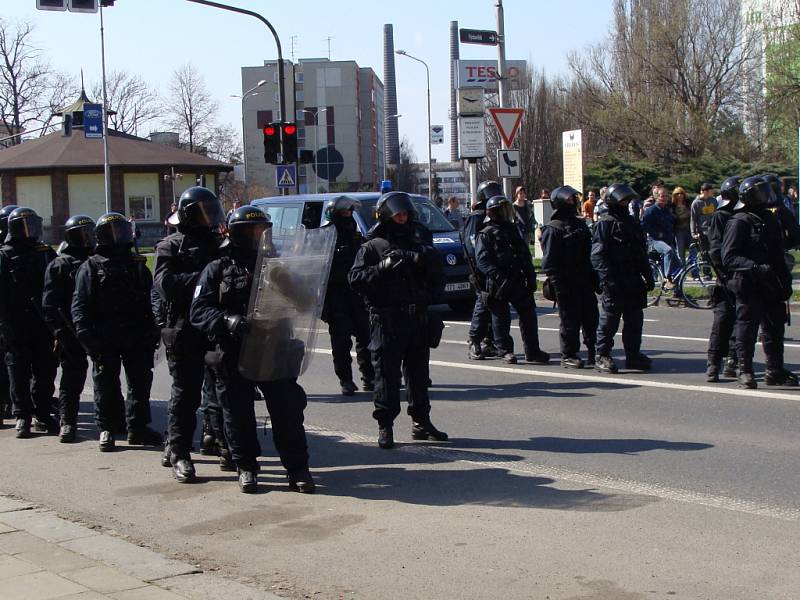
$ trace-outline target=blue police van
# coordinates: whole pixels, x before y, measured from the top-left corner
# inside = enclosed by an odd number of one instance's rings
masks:
[[[374,192],[307,194],[267,197],[250,202],[268,214],[273,224],[273,241],[279,249],[283,239],[293,237],[298,227],[309,229],[321,227],[324,208],[328,201],[343,195],[359,200],[363,208],[354,217],[361,232],[364,236],[375,223],[375,206],[381,194]],[[435,248],[441,257],[446,281],[443,301],[456,311],[461,312],[471,309],[475,296],[468,279],[469,275],[458,230],[448,221],[443,212],[426,197],[412,194],[411,198],[415,204],[420,222],[431,231]]]

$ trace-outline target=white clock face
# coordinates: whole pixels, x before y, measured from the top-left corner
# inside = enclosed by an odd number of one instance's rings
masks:
[[[482,114],[484,111],[484,96],[482,88],[461,88],[459,91],[459,114]]]

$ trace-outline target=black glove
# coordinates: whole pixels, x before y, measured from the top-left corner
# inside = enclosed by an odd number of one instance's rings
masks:
[[[390,252],[379,262],[377,266],[380,272],[385,273],[390,271],[399,266],[402,261],[401,257],[395,254],[395,252]]]
[[[405,260],[409,262],[418,263],[420,260],[420,255],[418,252],[407,250],[393,250],[390,254],[398,256],[401,260]]]
[[[645,287],[648,292],[651,291],[655,290],[655,281],[652,275],[650,276],[646,276],[644,277]]]
[[[236,339],[240,339],[249,329],[249,323],[246,317],[236,314],[229,314],[224,317],[224,321],[226,329],[231,336]]]
[[[754,265],[753,270],[754,274],[758,276],[763,277],[770,275],[773,271],[772,266],[767,264]]]

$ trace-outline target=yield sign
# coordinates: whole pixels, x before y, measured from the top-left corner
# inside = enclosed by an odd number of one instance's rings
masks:
[[[518,129],[525,109],[520,108],[488,108],[489,111],[503,140],[507,146],[511,146]]]

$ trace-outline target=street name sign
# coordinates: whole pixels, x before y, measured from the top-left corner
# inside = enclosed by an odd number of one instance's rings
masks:
[[[460,36],[460,42],[465,43],[487,45],[497,45],[498,39],[497,33],[495,31],[487,30],[466,29],[462,28],[459,30]]]

